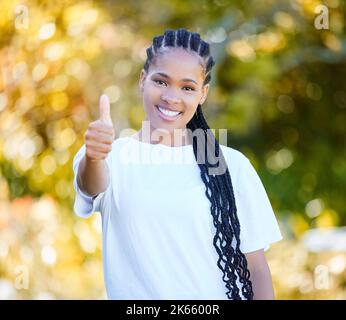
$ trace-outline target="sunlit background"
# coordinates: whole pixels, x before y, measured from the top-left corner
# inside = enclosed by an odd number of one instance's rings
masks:
[[[126,128],[139,129],[144,114],[137,83],[146,56],[145,51],[154,36],[162,34],[165,29],[183,27],[200,33],[205,40],[211,43],[211,50],[217,63],[213,72],[212,88],[206,103],[205,114],[211,128],[225,128],[229,130],[228,145],[241,151],[250,158],[262,180],[280,224],[285,239],[271,247],[267,253],[277,299],[346,299],[346,203],[345,199],[346,173],[345,135],[346,131],[346,69],[345,2],[336,0],[322,1],[305,0],[275,1],[178,0],[108,1],[16,1],[2,0],[0,4],[0,271],[0,299],[105,299],[102,265],[101,221],[98,213],[86,220],[78,218],[72,212],[74,197],[72,163],[73,157],[82,144],[88,123],[98,118],[98,98],[104,91],[110,97],[112,119],[117,133]]]

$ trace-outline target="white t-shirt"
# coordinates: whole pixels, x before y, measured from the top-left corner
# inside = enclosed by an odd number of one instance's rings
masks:
[[[76,176],[79,163],[85,153],[85,144],[80,149],[73,160],[74,178],[74,187],[76,191],[74,210],[79,217],[88,218],[94,211],[100,211],[102,218],[103,254],[104,276],[108,299],[227,299],[225,283],[222,279],[223,273],[216,264],[219,256],[213,244],[215,232],[209,201],[205,194],[205,185],[200,176],[200,171],[194,155],[192,145],[177,147],[142,142],[132,137],[123,137],[115,140],[106,159],[110,172],[110,183],[107,189],[94,198],[82,193],[78,186]],[[281,240],[282,236],[269,200],[259,177],[248,159],[240,152],[232,148],[220,145],[231,176],[240,228],[241,249],[243,253],[269,248],[269,244]]]

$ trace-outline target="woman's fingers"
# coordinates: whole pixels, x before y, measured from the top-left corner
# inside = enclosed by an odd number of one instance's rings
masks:
[[[85,139],[86,141],[88,140],[97,142],[105,144],[112,144],[113,142],[113,136],[109,135],[111,134],[105,134],[107,133],[96,131],[98,132],[92,131],[87,131],[85,135]]]
[[[101,95],[99,103],[100,120],[105,122],[109,124],[112,124],[112,120],[110,114],[110,106],[109,99],[107,95],[103,94],[104,95]]]
[[[85,135],[85,139],[86,151],[88,157],[92,160],[96,160],[105,159],[108,153],[111,151],[114,138],[114,130],[112,120],[110,114],[110,106],[109,99],[107,95],[101,95],[99,103],[99,119],[95,121],[90,123],[87,131]]]

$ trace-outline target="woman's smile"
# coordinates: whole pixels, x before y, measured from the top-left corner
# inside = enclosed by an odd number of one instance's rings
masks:
[[[181,116],[182,112],[177,111],[173,111],[166,109],[161,106],[155,105],[155,107],[157,110],[158,114],[161,119],[165,121],[172,122],[176,120]]]

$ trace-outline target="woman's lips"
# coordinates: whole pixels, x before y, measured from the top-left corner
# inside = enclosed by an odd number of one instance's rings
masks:
[[[172,122],[176,120],[180,117],[182,113],[177,114],[179,115],[174,116],[174,117],[163,114],[159,109],[157,105],[155,105],[155,107],[157,110],[159,117],[163,120],[168,122]]]

